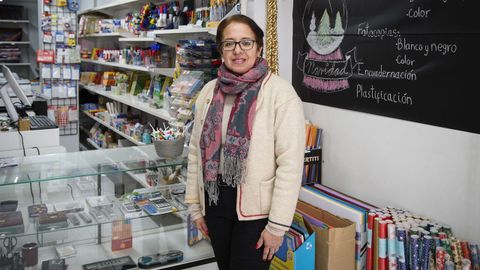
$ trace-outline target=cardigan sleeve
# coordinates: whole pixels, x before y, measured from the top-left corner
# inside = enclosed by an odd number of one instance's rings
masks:
[[[277,107],[275,111],[275,121],[274,125],[275,139],[276,174],[271,207],[268,220],[267,228],[270,231],[287,231],[291,225],[295,211],[301,185],[301,180],[303,171],[303,167],[305,146],[305,122],[303,109],[303,105],[296,93],[295,96]],[[290,87],[293,92],[293,87]]]

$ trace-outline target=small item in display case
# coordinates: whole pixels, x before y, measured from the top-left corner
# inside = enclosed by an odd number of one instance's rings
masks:
[[[92,223],[92,219],[90,217],[86,212],[82,211],[83,212],[79,212],[78,214],[81,219],[86,223],[88,223],[86,224]]]
[[[142,199],[144,200],[139,200],[135,201],[135,205],[136,204],[140,207],[147,213],[150,215],[158,215],[162,214],[158,212],[156,207],[147,199]]]
[[[112,251],[116,251],[131,248],[133,243],[132,240],[133,240],[132,233],[132,226],[129,220],[117,220],[112,223],[112,234],[111,247]]]
[[[56,211],[64,211],[68,213],[70,213],[79,212],[84,210],[84,207],[80,202],[74,201],[71,202],[57,203],[54,205]]]
[[[120,270],[137,269],[137,266],[135,262],[129,256],[126,256],[117,258],[111,259],[109,259],[92,263],[82,265],[83,270]]]
[[[120,208],[123,214],[125,219],[141,217],[142,216],[146,214],[142,211],[142,210],[137,204],[130,202],[124,202],[121,204],[121,208]]]
[[[74,185],[74,189],[73,189],[76,195],[76,197],[82,197],[95,196],[97,193],[97,189],[95,180],[90,178],[91,177],[81,177],[80,179],[76,180]]]
[[[28,211],[29,217],[37,217],[40,215],[48,212],[48,209],[45,204],[34,204],[36,205],[32,205],[28,206]]]
[[[4,201],[0,202],[0,212],[7,212],[16,211],[18,205],[18,201],[16,200],[6,200],[8,201]]]
[[[44,261],[43,260],[41,269],[44,270],[65,270],[67,269],[67,265],[65,263],[65,259],[49,259],[51,260]]]
[[[70,223],[72,223],[72,225],[76,226],[80,225],[80,221],[78,217],[77,217],[75,213],[67,213],[67,218]]]
[[[67,216],[66,218],[66,213],[62,211],[57,211],[59,212],[54,212],[42,214],[39,216],[38,225],[38,229],[42,231],[56,229],[64,228],[68,227]]]
[[[91,207],[89,212],[96,220],[98,223],[108,222],[118,217],[113,208],[113,206],[97,206],[95,207]]]
[[[22,214],[19,210],[15,212],[0,212],[0,234],[19,234],[24,232],[24,226]]]
[[[76,255],[76,251],[74,247],[71,245],[65,245],[67,246],[55,247],[55,249],[58,256],[58,257],[63,259],[73,257]]]
[[[172,212],[172,205],[165,199],[161,193],[159,193],[154,195],[156,196],[149,199],[151,203],[155,206],[158,212],[162,214]]]
[[[89,197],[86,199],[87,203],[90,207],[104,206],[108,206],[113,207],[113,203],[105,196],[97,196],[93,197]]]
[[[177,263],[182,261],[183,259],[183,252],[179,250],[170,250],[165,252],[153,254],[152,255],[142,256],[138,258],[138,267],[141,269],[148,269],[157,267],[173,263]]]

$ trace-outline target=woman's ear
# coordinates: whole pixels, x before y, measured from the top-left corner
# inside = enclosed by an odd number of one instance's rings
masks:
[[[257,58],[261,58],[263,53],[263,47],[259,47],[257,50]]]

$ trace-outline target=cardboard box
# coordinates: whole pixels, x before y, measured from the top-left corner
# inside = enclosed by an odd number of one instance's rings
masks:
[[[313,228],[316,234],[315,243],[316,256],[315,261],[315,270],[351,270],[355,269],[355,223],[349,220],[341,218],[321,209],[315,207],[305,202],[299,201],[297,204],[297,209],[331,226],[332,227],[327,229],[317,228]]]

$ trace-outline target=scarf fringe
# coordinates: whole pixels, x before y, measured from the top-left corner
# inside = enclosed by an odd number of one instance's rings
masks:
[[[204,187],[208,195],[209,204],[211,207],[212,203],[217,206],[218,202],[219,196],[219,191],[218,182],[216,181],[208,181],[204,183]]]
[[[240,184],[245,182],[246,162],[246,158],[241,160],[241,158],[228,155],[229,156],[225,155],[223,161],[223,166],[222,179],[228,186],[235,187]]]

